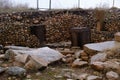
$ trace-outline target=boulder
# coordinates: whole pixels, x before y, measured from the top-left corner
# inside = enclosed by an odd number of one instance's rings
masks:
[[[110,71],[106,73],[106,78],[109,80],[119,80],[120,79],[118,74],[116,72]]]
[[[81,61],[80,59],[76,59],[72,64],[72,67],[80,67],[88,65],[88,62],[86,61]]]
[[[30,65],[34,63],[34,66],[38,68],[38,66],[42,67],[40,66],[46,66],[51,63],[56,61],[59,60],[64,57],[61,53],[53,49],[51,49],[47,47],[43,47],[43,48],[34,49],[22,50],[10,50],[6,51],[5,56],[7,59],[14,59],[14,60],[25,64],[26,62],[28,63],[24,66],[26,66]]]
[[[8,69],[6,71],[7,74],[12,76],[16,76],[23,77],[26,75],[26,70],[20,67],[15,66],[13,67],[8,67]]]
[[[114,38],[116,42],[117,41],[120,42],[120,32],[118,32],[114,34]]]
[[[85,44],[84,47],[84,51],[90,55],[92,56],[93,55],[99,52],[102,52],[108,49],[112,49],[114,47],[119,46],[120,48],[120,43],[119,43],[115,41],[108,41],[104,42],[96,43]]]
[[[64,57],[61,53],[53,49],[51,49],[47,47],[43,47],[43,48],[34,49],[28,50],[11,50],[16,54],[26,54],[32,56],[30,57],[35,56],[37,56],[42,59],[49,63],[51,63],[55,61],[59,60],[63,57]]]
[[[106,61],[107,57],[107,54],[105,53],[99,53],[91,57],[90,62],[91,65],[93,62],[99,61],[102,62],[102,61]]]

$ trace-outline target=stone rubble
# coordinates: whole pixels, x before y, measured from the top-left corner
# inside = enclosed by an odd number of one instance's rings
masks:
[[[39,48],[29,48],[17,46],[10,46],[6,47],[9,49],[4,53],[6,54],[1,54],[0,61],[4,60],[8,60],[9,63],[12,63],[12,65],[6,64],[4,62],[0,63],[1,64],[0,69],[0,73],[4,73],[5,72],[9,75],[22,77],[24,76],[29,77],[27,74],[27,76],[25,75],[27,71],[39,71],[39,69],[47,69],[47,66],[48,68],[50,64],[56,62],[56,61],[63,62],[63,63],[59,65],[66,64],[67,67],[71,67],[70,68],[62,69],[60,74],[56,74],[55,73],[54,78],[58,79],[62,79],[63,78],[67,79],[88,80],[119,80],[120,76],[120,60],[119,56],[120,52],[119,52],[120,47],[119,45],[120,43],[115,41],[107,41],[109,42],[85,44],[84,46],[90,47],[88,48],[93,50],[92,51],[86,49],[85,47],[83,50],[81,50],[76,47],[76,49],[72,47],[70,48],[58,48],[52,49],[47,47]],[[74,69],[78,69],[81,70],[82,73],[76,73]],[[51,70],[51,71],[55,71],[56,69],[54,66]],[[91,70],[87,73],[85,72],[88,70]],[[96,51],[96,53],[90,53],[93,51],[93,52]],[[82,72],[82,69],[84,69],[86,70]],[[93,47],[93,44],[94,45],[96,46]],[[42,76],[42,72],[40,75]],[[100,49],[98,48],[103,47]],[[86,59],[84,58],[85,56],[86,58]],[[110,46],[107,45],[109,44]],[[59,64],[58,62],[57,64]],[[111,44],[113,45],[110,45]],[[91,46],[92,45],[92,48]]]

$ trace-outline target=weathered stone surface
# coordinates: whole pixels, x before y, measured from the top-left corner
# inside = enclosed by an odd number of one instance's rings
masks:
[[[102,80],[102,78],[98,76],[97,76],[92,75],[88,76],[86,80]]]
[[[92,63],[97,61],[101,61],[101,62],[106,60],[107,58],[107,54],[105,53],[99,53],[91,57],[90,61],[91,65]]]
[[[81,61],[80,59],[76,59],[72,64],[72,67],[81,67],[89,64],[88,63],[87,61]]]
[[[117,41],[120,42],[120,32],[118,32],[114,34],[114,38],[116,42]]]
[[[23,63],[16,61],[14,61],[13,64],[13,66],[23,67],[25,65]]]
[[[62,54],[55,50],[51,49],[47,47],[42,47],[44,48],[33,49],[25,50],[27,49],[21,50],[10,50],[6,51],[5,57],[7,58],[5,59],[13,59],[18,62],[24,63],[24,65],[27,61],[28,63],[24,66],[28,66],[27,67],[32,64],[33,65],[32,68],[33,66],[36,67],[35,69],[42,66],[46,66],[51,63],[55,61],[59,60],[64,56]],[[30,58],[31,60],[28,62],[28,61]]]
[[[9,67],[6,72],[8,74],[13,76],[17,76],[22,77],[26,75],[26,70],[20,67],[15,66],[13,67]]]
[[[95,61],[97,62],[93,62],[91,65],[93,69],[98,70],[103,70],[104,68],[104,64],[105,63],[101,62]]]
[[[43,47],[43,48],[34,49],[30,50],[13,50],[13,52],[18,53],[22,54],[20,53],[25,54],[27,54],[31,56],[37,56],[42,59],[48,62],[49,63],[56,61],[62,58],[63,56],[61,53],[53,49],[51,49],[47,47]]]
[[[47,63],[46,62],[45,63],[41,60],[42,62],[39,62],[39,63],[32,58],[30,58],[30,60],[25,64],[24,68],[27,69],[29,71],[30,70],[30,71],[35,71],[43,67],[45,67],[47,66]],[[40,59],[39,59],[40,60]],[[40,64],[39,63],[40,63]],[[41,64],[42,63],[42,64]]]
[[[108,80],[119,80],[120,79],[118,74],[116,72],[110,71],[106,73],[106,76]]]
[[[90,55],[93,55],[97,53],[97,52],[101,52],[105,50],[110,49],[116,46],[119,46],[120,43],[113,41],[108,41],[104,42],[97,43],[85,44],[84,47],[84,51]]]
[[[17,61],[25,64],[29,59],[29,55],[27,54],[17,54],[15,57],[16,62]]]

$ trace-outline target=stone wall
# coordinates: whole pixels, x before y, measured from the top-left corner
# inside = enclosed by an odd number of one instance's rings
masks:
[[[98,42],[108,40],[112,40],[113,38],[113,33],[120,30],[120,24],[119,15],[118,17],[114,16],[110,16],[109,18],[105,18],[105,23],[104,30],[106,31],[97,32],[96,29],[96,21],[97,21],[93,15],[94,11],[82,10],[57,10],[53,11],[42,11],[34,12],[36,11],[30,12],[25,12],[7,13],[0,13],[0,44],[5,45],[19,45],[33,47],[39,47],[39,41],[36,36],[31,34],[30,31],[30,26],[35,25],[42,24],[46,25],[46,42],[49,43],[55,42],[66,41],[70,40],[71,37],[70,32],[70,28],[75,27],[90,27],[92,30],[92,37],[91,35],[92,42]],[[116,19],[118,20],[115,20]]]

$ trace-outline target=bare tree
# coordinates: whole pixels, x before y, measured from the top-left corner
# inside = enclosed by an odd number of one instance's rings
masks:
[[[113,0],[113,6],[114,8],[115,1],[116,0]]]
[[[11,0],[0,0],[0,8],[11,8],[13,6],[11,2],[9,1]]]

